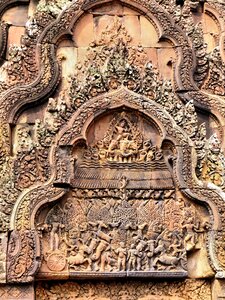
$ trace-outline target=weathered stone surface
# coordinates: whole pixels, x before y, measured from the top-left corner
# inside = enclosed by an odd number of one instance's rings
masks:
[[[2,20],[8,23],[9,23],[14,26],[25,26],[27,21],[28,15],[28,7],[26,6],[21,6],[23,5],[8,9],[4,14],[2,18]]]
[[[20,300],[31,300],[35,299],[34,289],[33,285],[26,284],[22,285],[15,285],[11,284],[13,285],[0,285],[0,299],[3,300],[11,300],[15,299]]]
[[[224,120],[225,116],[224,51],[224,8],[220,0],[214,1],[187,0],[181,1],[131,0],[127,1],[71,0],[5,0],[0,3],[1,22],[0,44],[0,173],[0,299],[44,299],[165,300],[211,300],[224,298],[225,274],[225,193]]]

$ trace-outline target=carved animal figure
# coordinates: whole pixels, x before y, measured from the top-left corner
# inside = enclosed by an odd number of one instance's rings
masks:
[[[90,270],[91,268],[91,259],[87,258],[85,258],[85,253],[88,253],[89,255],[89,248],[81,242],[79,242],[78,247],[78,253],[76,255],[72,255],[69,257],[67,259],[69,266],[73,268],[76,266],[82,265],[83,264],[87,262],[88,264],[88,268],[86,269]]]
[[[182,256],[178,257],[166,254],[167,253],[164,253],[162,254],[153,261],[153,268],[156,268],[158,262],[164,265],[169,266],[169,269],[171,269],[175,268],[178,264],[180,260],[183,260],[183,257]]]
[[[97,247],[96,251],[94,255],[92,257],[93,260],[97,260],[100,259],[102,252],[105,251],[108,245],[108,243],[106,241],[102,240],[101,241]]]

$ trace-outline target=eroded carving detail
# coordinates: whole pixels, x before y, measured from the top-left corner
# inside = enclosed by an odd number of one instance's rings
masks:
[[[176,280],[175,282],[153,282],[147,283],[135,282],[128,282],[122,285],[114,282],[108,284],[101,282],[95,285],[90,282],[79,284],[74,282],[70,282],[62,284],[52,283],[54,284],[42,283],[38,283],[36,294],[37,300],[51,300],[58,296],[63,300],[66,299],[64,293],[65,289],[68,293],[69,297],[73,297],[76,299],[96,299],[102,297],[108,300],[142,300],[149,299],[151,300],[164,297],[174,297],[178,299],[209,300],[211,299],[210,285],[207,281],[201,280],[198,281],[192,280],[183,281],[178,287]]]
[[[205,89],[214,94],[224,96],[225,94],[224,86],[225,84],[224,80],[225,74],[224,75],[225,66],[224,62],[222,60],[219,47],[216,47],[212,52],[209,57],[210,74],[206,83],[204,87]]]
[[[95,276],[153,276],[182,277],[187,276],[187,257],[204,252],[205,261],[209,261],[213,270],[207,271],[207,276],[212,276],[213,271],[223,278],[224,258],[224,245],[223,240],[225,214],[221,189],[224,189],[224,156],[221,149],[222,144],[214,133],[208,140],[210,124],[199,121],[197,106],[202,112],[204,108],[217,115],[220,123],[225,113],[222,98],[224,94],[223,54],[222,43],[209,56],[210,72],[206,51],[204,26],[199,21],[198,15],[202,18],[204,0],[174,1],[135,0],[130,4],[139,7],[137,20],[140,19],[141,6],[159,38],[155,51],[159,51],[162,44],[175,49],[177,58],[167,63],[175,70],[173,80],[164,80],[156,60],[149,60],[147,47],[140,44],[132,45],[133,40],[119,14],[101,36],[90,44],[85,59],[77,64],[68,90],[60,90],[60,59],[56,60],[55,53],[61,38],[70,35],[83,11],[88,14],[95,5],[103,3],[97,0],[90,1],[40,0],[35,13],[28,18],[21,46],[12,45],[8,50],[8,60],[4,65],[7,79],[0,83],[2,93],[0,114],[3,121],[0,134],[1,203],[0,222],[1,232],[8,232],[10,216],[12,233],[9,238],[7,273],[9,282],[24,282],[33,280],[42,257],[42,264],[38,276],[90,277]],[[88,118],[96,122],[99,113],[105,114],[109,109],[113,116],[105,130],[93,142],[85,135],[83,126]],[[186,299],[190,294],[193,299],[208,297],[208,284],[202,281],[202,287],[197,286],[198,295],[189,288],[186,280],[184,289],[177,291],[173,285],[170,292]],[[29,103],[38,104],[48,100],[48,105],[29,119],[28,124],[23,124],[24,116],[14,125],[21,113]],[[114,295],[105,293],[109,299],[141,299],[146,296],[146,291],[126,293],[123,289]],[[149,137],[144,134],[146,125],[142,113],[154,118],[156,133]],[[61,286],[54,286],[51,290],[38,289],[38,297],[53,299]],[[4,251],[0,248],[0,267],[4,281],[6,269]],[[90,297],[87,293],[81,293],[72,289],[76,297]],[[78,137],[82,140],[72,148],[72,139]],[[8,122],[12,125],[12,145],[10,145],[10,132]],[[214,7],[223,9],[218,0]],[[42,256],[39,250],[39,239],[42,244]],[[194,60],[193,51],[196,56],[196,67],[194,71]],[[194,168],[200,181],[195,179]],[[57,96],[53,93],[58,85]],[[47,203],[57,200],[57,204]],[[208,92],[204,94],[199,88]],[[197,198],[200,204],[194,203]],[[119,98],[113,97],[114,92]]]
[[[47,268],[46,272],[69,272],[73,276],[101,276],[101,272],[106,276],[137,276],[138,272],[143,272],[148,276],[185,276],[187,268],[187,252],[198,250],[198,235],[207,231],[209,227],[207,219],[201,219],[194,206],[178,196],[175,190],[175,186],[162,151],[149,139],[145,139],[138,126],[141,122],[138,116],[132,116],[128,113],[123,112],[113,117],[103,138],[77,154],[74,179],[71,180],[72,194],[60,205],[55,205],[47,214],[44,221],[37,226],[43,241],[44,261],[41,270]]]

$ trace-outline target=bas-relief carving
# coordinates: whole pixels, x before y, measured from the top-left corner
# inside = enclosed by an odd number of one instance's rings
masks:
[[[37,285],[36,294],[36,299],[46,299],[50,300],[55,299],[65,299],[64,291],[66,290],[71,298],[78,299],[88,299],[92,300],[96,299],[111,300],[117,299],[122,300],[174,300],[182,299],[189,300],[207,300],[211,299],[211,294],[209,282],[202,280],[197,281],[193,280],[188,280],[179,282],[179,286],[177,286],[178,282],[176,281],[164,282],[166,281],[158,282],[138,282],[140,281],[132,282],[127,281],[122,283],[111,282],[109,283],[102,282],[95,284],[88,282],[79,285],[77,282],[70,282],[62,284],[51,284],[45,283]]]
[[[208,216],[201,217],[194,206],[183,199],[175,189],[171,172],[167,165],[162,152],[149,138],[143,136],[140,129],[155,139],[157,135],[141,118],[130,113],[122,112],[114,116],[108,125],[108,129],[101,140],[92,141],[92,145],[76,153],[75,175],[71,182],[72,190],[69,196],[64,199],[61,205],[56,204],[42,219],[38,226],[43,242],[44,259],[47,265],[42,268],[44,273],[52,271],[65,271],[69,270],[70,276],[100,276],[103,271],[105,276],[141,276],[143,271],[145,276],[182,277],[187,275],[187,252],[204,247],[204,234],[208,229]],[[101,122],[94,126],[101,129]],[[103,133],[95,131],[96,135]],[[141,129],[137,124],[142,124]]]
[[[223,54],[217,38],[217,47],[208,55],[206,51],[206,37],[204,21],[198,22],[196,14],[203,14],[204,1],[185,1],[181,3],[173,1],[129,1],[130,5],[142,10],[153,26],[158,37],[164,32],[176,54],[168,63],[172,65],[170,75],[165,78],[164,74],[151,50],[139,44],[133,45],[135,38],[121,20],[121,12],[115,14],[112,22],[87,49],[85,59],[81,58],[70,78],[66,77],[68,88],[60,84],[59,64],[63,64],[64,56],[55,59],[58,38],[74,29],[80,15],[101,2],[97,1],[40,1],[33,16],[29,17],[21,45],[8,47],[8,60],[2,67],[6,80],[1,82],[2,97],[1,114],[4,124],[1,136],[1,170],[6,175],[2,177],[2,206],[1,217],[2,231],[7,232],[11,218],[7,260],[7,282],[21,282],[32,281],[35,276],[40,279],[49,278],[56,279],[106,277],[211,277],[215,271],[217,277],[223,277],[224,259],[223,251],[224,213],[223,202],[224,174],[223,135],[222,131],[224,111],[223,100]],[[157,286],[158,291],[150,295],[146,290],[142,293],[127,291],[117,293],[117,299],[147,299],[173,296],[188,299],[201,299],[202,293],[210,299],[209,282],[203,280],[197,297],[187,285],[195,286],[198,282],[186,280],[182,291],[177,292],[177,284]],[[15,127],[11,127],[11,147],[7,122],[14,123],[28,104],[45,102],[49,98],[48,105],[33,119],[23,113]],[[55,296],[54,288],[63,290],[67,283],[50,287],[39,284],[37,288],[37,297],[52,300]],[[218,119],[219,129],[210,128],[209,123],[199,122],[198,109],[210,110]],[[90,290],[88,296],[77,291],[83,288],[80,283],[76,290],[69,282],[67,292],[79,299],[103,297]],[[6,234],[2,236],[2,282],[5,278]],[[111,95],[119,90],[125,90],[118,101]],[[83,127],[86,118],[93,119],[89,129]],[[220,11],[214,16],[222,30]],[[220,1],[212,6],[212,10],[221,10]],[[172,141],[163,140],[168,133],[174,137]],[[170,288],[165,295],[159,293],[165,286]],[[167,119],[170,125],[162,127],[159,123]],[[80,135],[78,144],[73,145],[72,139]],[[98,115],[98,110],[102,112],[102,119]],[[160,39],[156,49],[162,45]],[[131,108],[125,108],[132,101]],[[148,110],[148,117],[143,115]],[[111,294],[107,299],[114,299]]]
[[[0,288],[0,299],[5,300],[18,299],[22,299],[27,300],[34,299],[35,295],[34,294],[34,289],[32,285],[25,284],[23,285],[1,285]]]

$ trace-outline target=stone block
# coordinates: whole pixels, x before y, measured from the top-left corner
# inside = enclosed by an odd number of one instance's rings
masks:
[[[93,15],[89,14],[87,14],[83,16],[76,25],[74,32],[73,39],[75,43],[76,46],[81,47],[79,46],[83,47],[88,46],[94,39],[94,30]]]
[[[140,13],[139,12],[125,6],[123,8],[123,15],[140,15]]]
[[[176,60],[176,54],[174,49],[164,48],[162,48],[157,50],[158,57],[158,61],[159,71],[163,78],[164,79],[172,79],[173,75],[173,72],[171,63]]]
[[[121,4],[119,2],[115,1],[115,2],[105,4],[97,7],[92,10],[91,12],[94,14],[105,15],[103,14],[110,15],[122,15],[123,13],[123,8]]]
[[[39,1],[37,0],[30,0],[29,6],[28,9],[28,16],[33,16],[36,10],[36,8],[38,4]]]
[[[25,26],[26,22],[27,22],[28,14],[28,6],[26,5],[20,5],[22,6],[17,6],[9,9],[5,12],[2,18],[2,20],[15,26]]]
[[[128,32],[132,38],[131,44],[134,45],[139,45],[141,40],[141,32],[140,21],[138,16],[134,16],[130,15],[129,17],[128,15],[123,17],[123,22]]]
[[[10,26],[8,33],[8,48],[11,45],[19,45],[17,46],[21,45],[21,36],[25,33],[25,29],[24,27]]]
[[[101,34],[105,31],[108,26],[108,28],[112,27],[115,21],[115,17],[113,16],[105,15],[103,16],[95,16],[94,19],[94,27],[95,37],[97,41],[101,38]]]
[[[73,41],[69,39],[65,39],[63,40],[62,40],[58,46],[58,48],[65,47],[74,47],[75,45],[74,46],[74,41]]]
[[[168,40],[163,40],[161,39],[157,44],[157,48],[173,48],[174,47],[173,43]]]
[[[37,119],[43,119],[44,117],[44,112],[46,108],[47,104],[48,103],[45,103],[36,107],[33,107],[28,109],[20,115],[19,119],[18,120],[18,124],[34,124]],[[14,141],[14,135],[15,135],[12,130],[12,137]]]
[[[145,53],[146,51],[149,61],[151,61],[152,62],[154,67],[158,68],[158,62],[157,49],[155,48],[147,48],[149,47],[145,48]]]
[[[218,46],[216,39],[216,35],[215,35],[212,33],[208,33],[204,34],[204,42],[207,43],[207,53],[211,53],[216,46]]]
[[[87,52],[87,47],[79,47],[77,50],[77,61],[78,63],[83,62],[85,61]]]
[[[209,14],[204,14],[203,21],[203,32],[206,33],[219,33],[220,31],[218,26],[215,21],[215,20],[211,19],[213,18],[208,15]]]
[[[157,45],[158,39],[158,35],[155,28],[154,27],[144,16],[140,16],[141,35],[141,44],[145,47],[154,47]]]
[[[60,47],[57,52],[57,57],[58,57],[62,59],[62,71],[63,77],[62,79],[63,87],[66,87],[68,84],[68,77],[73,74],[76,66],[77,60],[77,48],[73,47]]]
[[[210,266],[207,256],[207,252],[205,248],[201,244],[203,236],[199,239],[200,243],[199,241],[200,246],[198,247],[200,248],[199,250],[189,254],[189,258],[187,263],[188,273],[190,278],[206,278],[210,277],[214,275],[214,273]]]

